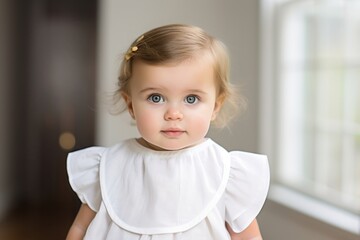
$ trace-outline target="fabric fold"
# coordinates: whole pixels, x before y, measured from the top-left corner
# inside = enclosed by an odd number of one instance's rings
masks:
[[[102,200],[101,197],[101,193],[99,177],[99,167],[102,154],[106,148],[100,147],[91,147],[70,153],[67,160],[67,170],[71,187],[75,191],[82,203],[86,203],[93,211],[98,212]]]
[[[270,181],[270,175],[267,156],[245,152],[235,151],[230,153],[231,161],[231,168],[229,181],[227,186],[225,198],[226,212],[226,220],[235,232],[241,232],[254,220],[260,211],[266,199]]]

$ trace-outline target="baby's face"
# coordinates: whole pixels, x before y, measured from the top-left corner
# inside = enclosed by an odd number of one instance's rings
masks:
[[[130,81],[130,90],[129,95],[124,95],[124,97],[130,113],[135,120],[139,132],[143,138],[143,144],[156,150],[177,150],[198,144],[203,140],[209,129],[211,121],[215,119],[217,113],[222,105],[218,102],[216,94],[217,90],[214,75],[213,65],[211,59],[207,57],[202,57],[190,60],[174,65],[150,65],[140,61],[135,61],[133,65],[132,74]]]

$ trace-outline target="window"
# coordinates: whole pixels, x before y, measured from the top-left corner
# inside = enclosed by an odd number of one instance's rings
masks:
[[[360,13],[360,1],[348,0],[290,0],[276,2],[273,9],[273,23],[271,32],[273,39],[272,52],[271,59],[272,77],[272,116],[274,129],[271,134],[274,163],[273,172],[274,182],[346,210],[356,215],[360,215]]]

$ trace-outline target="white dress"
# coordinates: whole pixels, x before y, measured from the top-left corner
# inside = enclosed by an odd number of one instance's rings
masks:
[[[177,151],[155,151],[142,146],[134,139],[128,139],[110,148],[98,147],[92,147],[71,153],[68,157],[67,166],[70,184],[82,202],[88,204],[97,214],[89,226],[84,239],[99,240],[105,239],[112,240],[203,240],[225,240],[231,239],[225,227],[225,220],[236,233],[244,230],[255,218],[263,206],[269,186],[269,170],[267,156],[237,151],[229,152],[208,138],[199,145]]]

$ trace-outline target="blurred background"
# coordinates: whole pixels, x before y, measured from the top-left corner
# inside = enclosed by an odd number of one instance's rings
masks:
[[[231,60],[231,80],[240,87],[248,102],[248,109],[226,130],[211,129],[209,136],[230,150],[236,149],[267,154],[271,163],[272,183],[268,199],[258,218],[265,240],[306,239],[327,240],[360,239],[360,53],[360,1],[342,0],[232,0],[227,1],[205,0],[142,1],[94,0],[28,0],[0,0],[0,239],[8,240],[27,239],[64,239],[81,203],[68,185],[66,170],[66,156],[71,151],[93,145],[109,146],[125,138],[139,136],[129,116],[125,114],[114,116],[110,114],[109,96],[116,87],[117,72],[123,55],[132,41],[145,31],[164,24],[183,23],[197,25],[224,42],[228,47]]]
[[[24,1],[0,0],[0,77],[1,81],[0,90],[0,150],[0,239],[65,239],[66,232],[80,203],[69,189],[65,167],[65,160],[69,150],[94,144],[95,134],[95,100],[97,17],[98,5],[95,0],[79,1],[62,1],[44,0]]]

